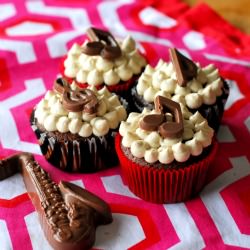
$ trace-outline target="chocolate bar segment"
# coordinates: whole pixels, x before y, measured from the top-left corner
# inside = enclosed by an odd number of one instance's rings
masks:
[[[83,53],[87,54],[88,55],[99,55],[103,57],[105,59],[112,60],[121,56],[122,53],[120,47],[118,43],[115,39],[110,32],[95,28],[89,28],[88,30],[87,28],[87,33],[88,37],[90,40],[83,48]]]
[[[0,180],[3,180],[13,175],[19,171],[19,155],[15,155],[9,158],[0,160]]]
[[[166,98],[162,96],[156,96],[155,101],[155,110],[158,114],[150,114],[143,117],[139,124],[140,128],[141,128],[147,131],[159,131],[162,137],[167,138],[177,138],[182,136],[184,129],[182,112],[181,111],[180,104],[170,99]],[[165,113],[168,113],[167,112],[171,113],[173,116],[173,121],[167,121],[166,118]]]
[[[73,250],[88,249],[93,246],[95,239],[95,231],[97,226],[101,224],[107,224],[112,222],[112,217],[110,209],[107,203],[88,191],[71,183],[61,181],[59,185],[52,181],[50,177],[46,171],[42,169],[40,165],[36,162],[31,154],[23,153],[22,154],[16,155],[0,162],[0,179],[4,179],[19,171],[21,172],[29,195],[35,208],[38,213],[41,226],[48,241],[54,249],[67,250]]]

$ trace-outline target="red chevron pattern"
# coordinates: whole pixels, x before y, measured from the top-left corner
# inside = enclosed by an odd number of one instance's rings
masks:
[[[121,0],[117,1],[43,0],[36,1],[2,0],[0,5],[0,157],[2,158],[19,151],[26,151],[35,154],[37,160],[51,175],[57,181],[62,179],[76,182],[103,198],[111,205],[114,222],[104,228],[98,228],[94,249],[250,249],[250,153],[249,149],[250,133],[250,37],[232,27],[204,4],[191,9],[180,0],[169,0],[166,5],[164,1],[150,0],[143,1]],[[217,66],[224,77],[231,80],[231,90],[221,128],[218,135],[219,149],[214,165],[211,169],[206,187],[196,199],[183,203],[167,205],[158,205],[145,202],[134,196],[122,181],[119,167],[89,175],[64,173],[50,166],[42,156],[28,121],[29,115],[33,107],[51,86],[59,71],[61,62],[72,43],[83,41],[86,28],[91,25],[109,29],[115,36],[123,37],[128,33],[135,38],[142,51],[146,53],[150,63],[154,64],[161,58],[168,60],[167,47],[175,46],[195,60],[205,64],[212,62]],[[51,249],[41,231],[36,214],[27,194],[20,174],[0,182],[0,250],[19,249],[27,250],[32,249]]]

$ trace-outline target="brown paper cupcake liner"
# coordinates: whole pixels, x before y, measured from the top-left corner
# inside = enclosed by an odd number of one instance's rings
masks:
[[[156,167],[152,164],[151,166],[142,166],[127,158],[121,147],[121,137],[118,133],[115,140],[115,144],[122,171],[123,177],[126,181],[126,183],[131,191],[137,196],[147,201],[155,203],[171,203],[182,202],[192,198],[199,193],[204,186],[208,169],[210,164],[215,157],[217,146],[216,142],[213,143],[210,153],[196,163],[191,164],[179,169],[167,169]]]
[[[95,172],[111,167],[118,165],[118,159],[115,152],[114,143],[114,138],[116,133],[117,132],[113,130],[104,136],[97,137],[93,135],[87,138],[81,137],[77,135],[73,135],[69,133],[49,132],[47,131],[39,125],[34,117],[34,112],[33,110],[30,120],[32,128],[38,140],[42,153],[47,160],[49,162],[54,166],[64,171],[71,172],[77,172],[88,173]]]

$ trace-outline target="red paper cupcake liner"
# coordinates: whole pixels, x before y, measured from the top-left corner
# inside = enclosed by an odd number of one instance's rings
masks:
[[[121,148],[121,142],[122,138],[121,135],[117,134],[115,140],[116,151],[120,162],[123,177],[130,190],[137,196],[147,201],[155,203],[173,203],[186,201],[199,193],[204,186],[208,169],[210,164],[215,156],[217,147],[217,143],[214,140],[210,153],[201,160],[191,165],[189,165],[180,169],[165,169],[152,166],[141,166],[126,157],[126,156]]]

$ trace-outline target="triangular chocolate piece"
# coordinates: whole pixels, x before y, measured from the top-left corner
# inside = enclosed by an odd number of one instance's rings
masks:
[[[195,63],[180,53],[177,49],[173,48],[170,48],[169,51],[171,60],[174,68],[176,72],[177,81],[180,86],[185,87],[188,81],[192,80],[193,78],[197,76],[197,67]]]

